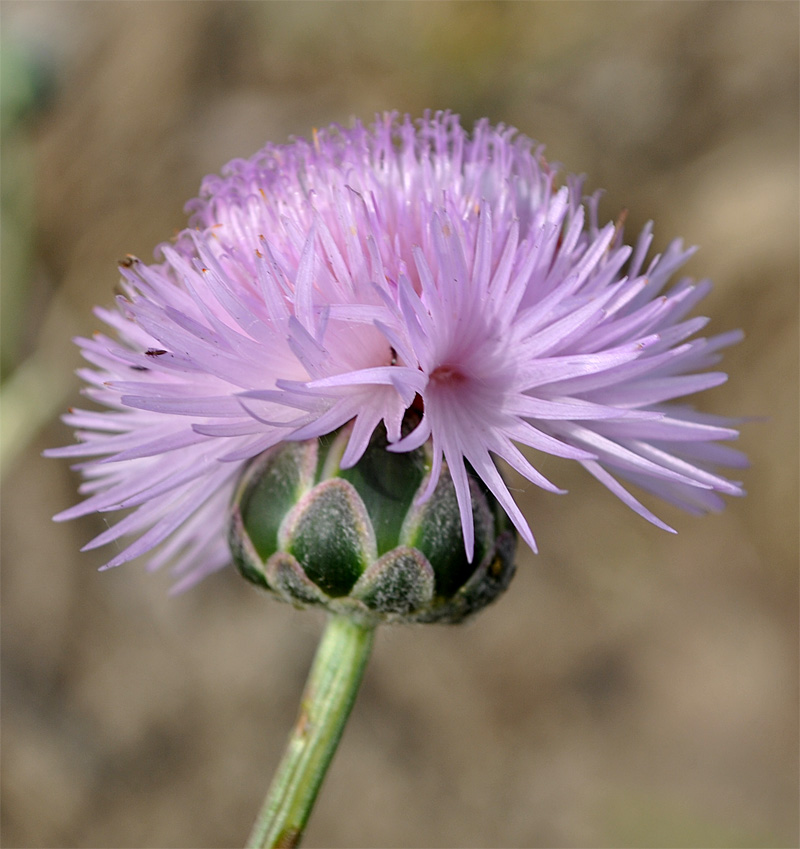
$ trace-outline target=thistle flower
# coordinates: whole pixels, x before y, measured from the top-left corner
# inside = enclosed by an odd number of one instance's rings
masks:
[[[107,563],[109,568],[151,551],[152,568],[172,561],[182,588],[231,562],[225,532],[228,503],[248,463],[278,443],[316,438],[350,425],[341,468],[357,464],[377,427],[384,425],[390,452],[410,452],[427,443],[433,466],[420,502],[431,496],[445,467],[455,487],[467,557],[472,559],[475,534],[469,482],[473,474],[482,480],[528,545],[535,550],[534,535],[495,465],[498,457],[538,487],[561,493],[534,465],[539,452],[576,461],[644,519],[672,531],[621,484],[624,480],[695,513],[722,507],[720,494],[741,495],[740,485],[718,474],[718,466],[743,467],[744,456],[719,442],[738,436],[730,421],[696,412],[678,399],[725,382],[725,373],[708,370],[740,333],[696,337],[708,319],[687,317],[711,284],[671,278],[693,253],[677,241],[648,262],[652,228],[648,225],[631,248],[624,243],[621,223],[598,225],[597,195],[584,200],[581,179],[561,178],[539,148],[510,128],[479,122],[469,134],[452,114],[436,113],[416,122],[388,113],[371,126],[333,127],[283,146],[269,145],[248,160],[236,160],[202,184],[199,198],[188,204],[189,225],[172,244],[160,246],[161,263],[149,265],[131,257],[121,263],[122,291],[115,308],[96,311],[114,333],[76,341],[92,368],[81,369],[86,395],[105,410],[71,410],[63,419],[77,429],[78,444],[48,452],[50,456],[82,457],[84,502],[56,516],[61,521],[98,511],[130,511],[85,547],[135,538]],[[409,409],[419,423],[410,433],[400,430]]]

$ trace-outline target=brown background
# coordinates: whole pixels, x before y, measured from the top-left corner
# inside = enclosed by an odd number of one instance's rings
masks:
[[[506,597],[465,628],[399,628],[381,631],[361,694],[307,835],[307,846],[797,846],[798,836],[797,538],[798,8],[796,3],[272,3],[4,2],[2,8],[4,47],[25,48],[38,87],[3,126],[3,671],[2,843],[8,847],[223,847],[243,844],[279,756],[322,620],[267,601],[227,570],[182,597],[168,597],[169,576],[132,565],[98,576],[106,552],[77,553],[103,525],[99,517],[57,526],[48,517],[74,502],[76,481],[66,462],[40,459],[40,450],[72,439],[56,415],[78,399],[78,353],[68,338],[98,328],[90,305],[111,302],[117,260],[129,252],[145,257],[184,222],[182,207],[204,176],[232,158],[318,126],[393,107],[416,115],[429,106],[510,123],[547,145],[548,155],[606,190],[605,219],[629,207],[629,235],[653,217],[659,250],[677,234],[702,247],[689,271],[717,282],[702,311],[713,316],[711,332],[743,327],[748,339],[725,357],[731,381],[699,399],[705,410],[764,418],[746,426],[740,443],[753,460],[745,479],[749,494],[721,515],[699,519],[659,507],[678,537],[650,528],[567,462],[546,462],[545,471],[571,494],[520,493],[543,553],[520,553],[518,575]],[[4,73],[4,95],[18,78]]]

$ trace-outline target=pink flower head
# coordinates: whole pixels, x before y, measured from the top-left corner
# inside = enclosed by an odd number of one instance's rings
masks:
[[[56,516],[64,520],[97,511],[130,511],[86,546],[90,549],[131,535],[135,539],[106,565],[115,566],[160,546],[151,566],[173,561],[183,587],[230,562],[224,530],[231,493],[247,462],[277,443],[323,436],[352,421],[352,431],[342,466],[356,464],[377,425],[384,423],[392,451],[406,452],[430,440],[435,464],[425,498],[434,490],[444,460],[456,486],[467,554],[474,548],[467,463],[501,503],[522,537],[535,550],[534,535],[495,466],[497,456],[541,488],[560,491],[535,468],[520,446],[576,461],[642,517],[671,531],[620,484],[621,478],[694,512],[722,507],[720,494],[741,495],[740,486],[717,474],[716,466],[744,466],[743,455],[718,442],[738,436],[730,422],[696,412],[676,399],[725,382],[726,374],[707,370],[740,333],[695,338],[707,319],[686,317],[711,284],[670,279],[691,254],[678,240],[648,262],[649,225],[632,248],[624,244],[621,225],[597,226],[597,198],[582,199],[580,179],[562,181],[533,142],[505,127],[479,122],[469,134],[454,115],[439,112],[416,122],[387,113],[372,126],[333,127],[285,146],[269,145],[248,160],[236,160],[202,184],[200,197],[187,205],[191,224],[172,245],[160,246],[163,262],[152,266],[131,258],[121,263],[123,292],[115,308],[96,313],[115,333],[77,341],[92,367],[80,370],[88,395],[103,411],[71,410],[63,419],[78,430],[79,444],[47,452],[53,456],[82,457],[84,502]],[[412,405],[423,415],[415,430],[401,437],[401,422]]]

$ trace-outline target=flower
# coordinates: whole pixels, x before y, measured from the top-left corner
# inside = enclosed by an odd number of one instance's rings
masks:
[[[632,248],[624,243],[621,222],[598,226],[597,195],[584,200],[581,179],[562,179],[535,144],[510,128],[479,122],[469,134],[450,113],[436,113],[417,122],[386,113],[372,126],[332,127],[284,146],[269,145],[248,160],[235,160],[202,184],[199,198],[188,204],[189,225],[172,244],[160,246],[162,263],[148,265],[131,256],[121,263],[122,289],[116,308],[96,310],[115,335],[76,340],[92,368],[81,370],[86,395],[105,410],[71,410],[63,419],[77,430],[78,444],[48,452],[52,456],[82,457],[84,501],[55,519],[126,509],[130,512],[85,546],[90,549],[131,535],[135,539],[106,564],[112,567],[150,551],[152,568],[173,560],[181,588],[230,562],[224,519],[231,496],[248,463],[276,444],[320,437],[350,423],[350,438],[340,462],[344,469],[360,460],[377,426],[385,426],[390,452],[409,452],[430,441],[432,470],[422,501],[435,490],[444,462],[455,484],[467,557],[472,558],[474,538],[469,479],[473,471],[497,499],[524,540],[535,550],[531,529],[495,466],[497,457],[544,490],[560,492],[528,459],[540,452],[576,461],[632,509],[661,528],[670,529],[619,483],[623,479],[693,512],[721,508],[720,494],[741,495],[740,485],[718,474],[718,466],[742,467],[744,456],[719,442],[737,437],[732,422],[695,411],[677,400],[726,381],[725,373],[707,370],[740,333],[695,337],[708,319],[686,317],[711,286],[671,277],[693,252],[676,241],[648,263],[652,227],[647,226]],[[400,433],[404,417],[413,408],[420,422],[410,433]]]

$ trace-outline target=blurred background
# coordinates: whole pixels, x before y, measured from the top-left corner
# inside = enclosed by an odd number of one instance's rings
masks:
[[[730,382],[699,399],[705,411],[754,417],[739,441],[753,461],[744,478],[749,494],[718,516],[697,518],[657,508],[680,533],[667,535],[635,516],[580,470],[555,460],[543,470],[571,493],[560,498],[528,487],[520,494],[542,553],[519,552],[519,573],[506,596],[467,626],[384,629],[379,635],[363,688],[307,833],[307,847],[794,846],[798,845],[798,3],[445,2],[7,2],[2,3],[2,844],[9,847],[229,847],[244,843],[279,757],[321,627],[321,618],[265,600],[228,569],[183,596],[169,597],[170,577],[135,564],[97,575],[109,552],[78,552],[103,526],[100,517],[58,526],[49,517],[75,502],[77,479],[64,461],[42,460],[41,450],[73,440],[57,416],[78,399],[80,357],[70,338],[99,328],[91,305],[112,303],[117,260],[132,252],[143,258],[184,224],[183,203],[226,161],[325,124],[392,108],[418,115],[426,108],[457,110],[467,124],[482,116],[514,125],[547,146],[547,157],[588,176],[588,189],[604,187],[603,219],[627,207],[629,238],[652,217],[659,251],[676,235],[701,246],[688,271],[717,284],[703,307],[714,333],[741,326],[748,338],[725,356]]]

